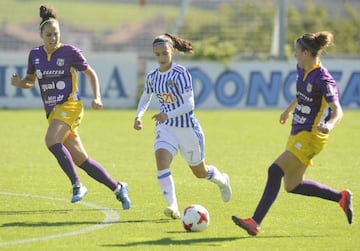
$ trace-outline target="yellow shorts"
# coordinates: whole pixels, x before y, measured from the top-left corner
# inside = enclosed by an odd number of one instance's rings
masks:
[[[71,133],[75,136],[77,136],[77,130],[82,120],[84,114],[83,103],[80,101],[68,101],[64,103],[56,105],[49,115],[48,120],[49,124],[54,119],[62,121],[69,125],[71,129]]]
[[[312,166],[312,158],[323,150],[327,143],[329,135],[320,133],[314,133],[306,131],[302,131],[295,135],[290,135],[287,143],[286,150],[294,154],[304,165],[308,166]]]

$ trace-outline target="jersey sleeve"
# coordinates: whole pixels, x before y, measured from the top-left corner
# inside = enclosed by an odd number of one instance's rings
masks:
[[[73,47],[72,50],[73,50],[72,63],[72,67],[79,71],[83,71],[87,69],[89,65],[81,50],[77,48]]]
[[[31,75],[34,74],[34,73],[36,70],[35,66],[32,59],[33,57],[33,53],[31,50],[28,56],[27,72],[27,74]]]
[[[336,82],[329,72],[327,70],[323,70],[319,79],[321,88],[323,93],[323,95],[328,104],[339,100],[339,95],[338,88]]]

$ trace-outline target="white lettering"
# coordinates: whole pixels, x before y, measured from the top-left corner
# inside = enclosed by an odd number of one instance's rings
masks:
[[[42,83],[41,88],[44,93],[45,91],[55,89],[55,85],[53,81],[52,83],[47,84],[43,84]]]
[[[310,114],[311,110],[311,108],[309,106],[297,104],[296,109],[300,111],[305,114]]]
[[[58,75],[56,76],[60,75],[63,75],[65,71],[63,70],[46,70],[42,72],[42,75]]]
[[[294,114],[294,121],[300,124],[305,124],[306,120],[306,118],[297,114]]]

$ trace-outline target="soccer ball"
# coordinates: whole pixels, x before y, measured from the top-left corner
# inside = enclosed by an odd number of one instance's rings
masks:
[[[190,205],[184,209],[181,216],[182,224],[185,230],[189,232],[199,232],[205,230],[208,226],[210,222],[210,216],[207,210],[207,209],[200,205],[195,204],[191,205]]]

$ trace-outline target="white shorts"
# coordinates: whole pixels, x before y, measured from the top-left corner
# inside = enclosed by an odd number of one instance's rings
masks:
[[[177,127],[173,127],[162,124],[158,124],[155,129],[155,141],[154,145],[155,151],[159,149],[165,149],[169,151],[175,157],[179,149],[182,156],[187,162],[191,166],[195,166],[199,164],[204,160],[205,150],[204,148],[205,144],[205,138],[202,130],[200,126],[184,128]]]

